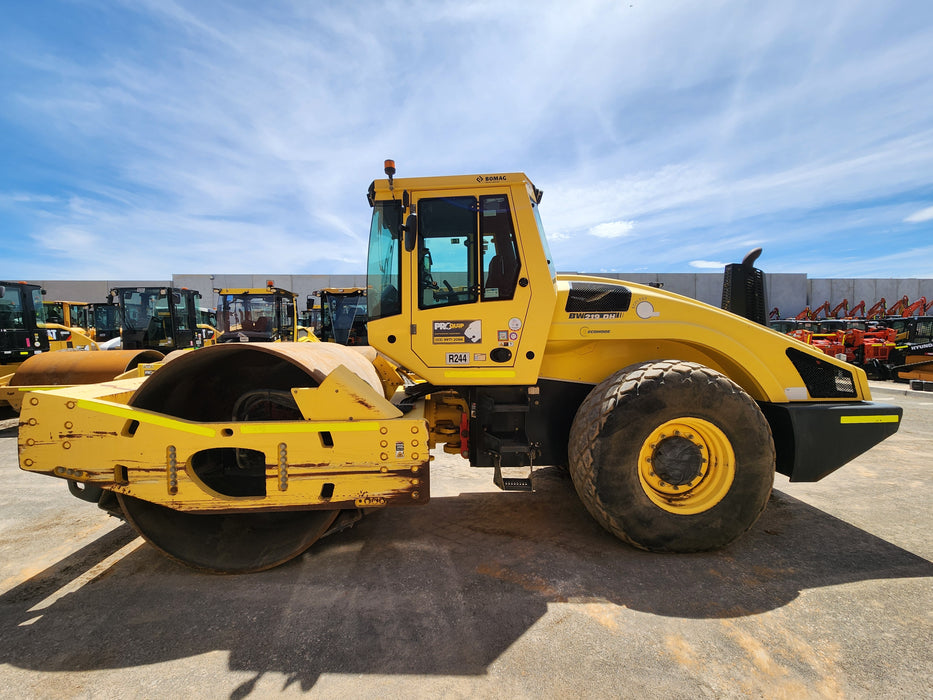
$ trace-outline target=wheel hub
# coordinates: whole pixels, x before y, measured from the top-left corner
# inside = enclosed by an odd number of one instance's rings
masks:
[[[704,512],[715,506],[729,492],[735,475],[735,457],[730,441],[720,428],[709,421],[692,417],[683,417],[663,423],[655,428],[645,440],[639,454],[638,470],[640,483],[647,497],[655,504],[668,512],[687,515]]]
[[[675,435],[664,439],[655,448],[652,460],[654,471],[663,482],[676,486],[682,486],[690,483],[700,476],[704,460],[702,452],[699,446],[687,438]]]

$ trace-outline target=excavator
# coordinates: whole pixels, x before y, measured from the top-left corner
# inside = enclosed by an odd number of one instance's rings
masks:
[[[884,318],[886,315],[886,299],[882,296],[865,314],[865,318],[869,320],[874,320]]]
[[[66,481],[74,494],[123,519],[166,556],[203,572],[234,573],[261,571],[298,557],[323,536],[333,536],[362,517],[384,508],[429,504],[432,449],[462,456],[464,468],[487,468],[499,489],[533,495],[535,470],[547,465],[564,466],[585,508],[604,529],[633,546],[655,552],[698,552],[727,546],[752,527],[769,500],[776,471],[796,482],[819,481],[899,429],[901,408],[872,401],[865,372],[744,317],[649,285],[589,276],[558,274],[549,250],[540,209],[543,194],[523,172],[395,179],[395,162],[386,161],[384,178],[371,182],[367,293],[368,347],[331,343],[221,343],[182,354],[149,376],[29,393],[19,423],[20,468]]]
[[[800,321],[803,320],[818,320],[821,313],[824,314],[824,318],[826,318],[830,307],[830,302],[827,300],[821,305],[814,309],[812,309],[808,306],[803,309],[794,319]]]
[[[887,317],[899,317],[910,305],[908,296],[906,294],[892,306],[886,310],[884,316]]]
[[[846,318],[852,318],[850,319],[860,318],[864,318],[866,311],[866,304],[864,300],[862,300],[851,309],[847,313]],[[858,314],[861,313],[861,316]]]

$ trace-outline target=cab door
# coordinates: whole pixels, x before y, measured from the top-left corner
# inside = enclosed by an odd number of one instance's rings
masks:
[[[411,310],[411,339],[413,352],[427,367],[441,369],[444,383],[456,383],[460,380],[482,383],[484,378],[501,381],[515,375],[514,367],[530,300],[530,288],[522,275],[523,267],[516,239],[513,211],[507,191],[490,191],[481,195],[435,192],[416,201],[418,226],[417,245],[413,252],[409,306]]]

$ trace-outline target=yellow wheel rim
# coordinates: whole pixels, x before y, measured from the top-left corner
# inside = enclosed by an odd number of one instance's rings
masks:
[[[642,445],[638,460],[639,479],[644,492],[652,502],[664,510],[677,514],[694,514],[707,511],[721,501],[731,488],[735,473],[735,457],[730,441],[718,427],[705,420],[692,417],[683,417],[666,422],[654,429]]]

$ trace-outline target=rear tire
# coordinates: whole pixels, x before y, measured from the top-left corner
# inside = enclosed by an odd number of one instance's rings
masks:
[[[595,387],[580,406],[571,428],[569,450],[571,476],[579,496],[590,513],[607,530],[636,547],[652,551],[691,552],[720,548],[735,540],[755,523],[769,499],[774,477],[775,455],[770,427],[754,400],[730,379],[712,369],[693,362],[668,360],[643,363],[624,368]]]

